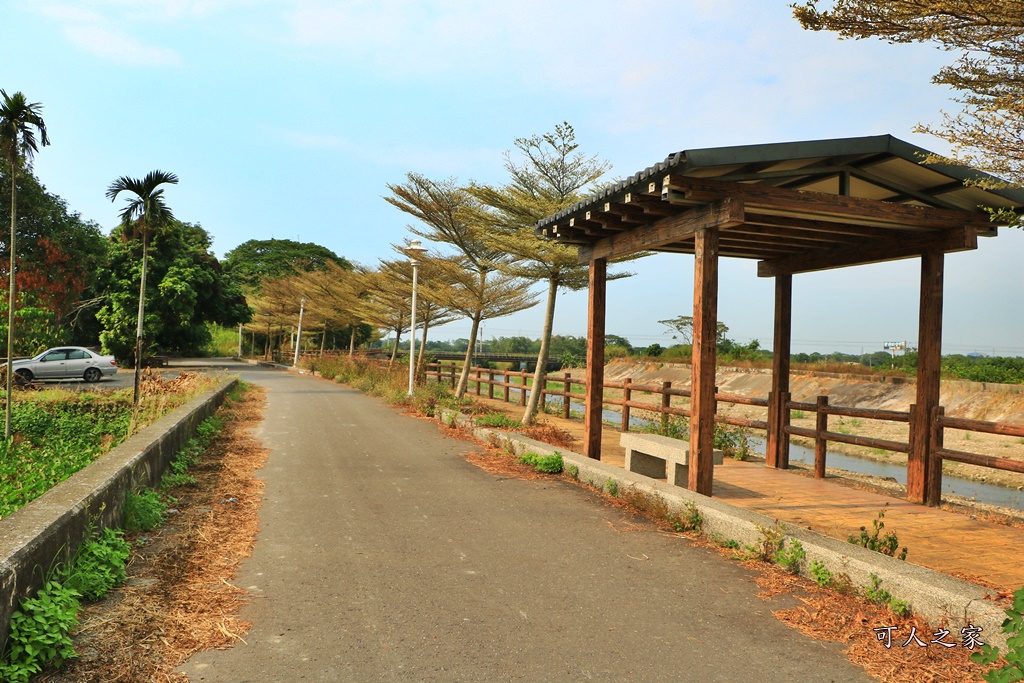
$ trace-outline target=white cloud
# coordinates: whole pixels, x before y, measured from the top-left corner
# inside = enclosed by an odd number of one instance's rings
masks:
[[[81,48],[100,57],[124,64],[135,66],[179,66],[182,61],[180,56],[175,50],[159,47],[146,45],[133,38],[121,35],[95,25],[71,25],[64,28],[64,33],[71,42]]]

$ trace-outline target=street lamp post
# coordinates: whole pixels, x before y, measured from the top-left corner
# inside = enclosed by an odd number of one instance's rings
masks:
[[[411,309],[410,346],[408,394],[411,397],[414,393],[414,382],[416,355],[416,324],[417,302],[418,274],[419,257],[427,251],[418,240],[412,240],[406,249],[409,254],[413,272]]]
[[[297,367],[299,356],[299,351],[301,344],[301,339],[304,309],[305,299],[303,296],[300,301],[300,314],[297,329],[293,362],[293,367]]]

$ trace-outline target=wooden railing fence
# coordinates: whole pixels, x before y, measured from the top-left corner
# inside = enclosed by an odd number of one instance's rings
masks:
[[[830,416],[909,423],[913,431],[912,412],[850,407],[829,404],[829,396],[820,395],[814,403],[786,400],[783,432],[814,440],[814,473],[820,478],[825,476],[827,445],[830,441],[901,453],[910,452],[910,443],[844,433],[828,429]],[[1005,471],[1024,473],[1024,461],[943,448],[944,429],[997,434],[1024,438],[1024,425],[946,417],[942,406],[934,410],[928,423],[933,432],[931,456],[935,465],[932,475],[939,478],[935,490],[941,490],[941,461],[950,460]],[[620,431],[627,432],[633,409],[656,413],[665,429],[671,416],[690,417],[690,409],[671,405],[672,397],[691,397],[691,390],[673,387],[671,382],[656,384],[637,384],[626,378],[620,382],[605,382],[602,388],[622,390],[622,398],[604,397],[603,405],[618,406],[621,410]],[[529,392],[535,390],[530,384],[534,373],[473,367],[469,384],[478,397],[486,385],[488,398],[495,399],[495,386],[502,389],[501,401],[511,402],[511,389],[518,391],[518,404],[525,407]],[[572,387],[586,388],[586,380],[564,373],[559,376],[549,372],[547,386],[540,389],[542,407],[548,395],[562,398],[561,417],[571,417],[570,399],[584,400],[582,391],[573,393]],[[455,387],[460,371],[455,365],[428,364],[426,375]],[[716,402],[768,408],[769,399],[718,392],[716,387]],[[767,432],[768,421],[717,414],[716,422]],[[814,429],[790,425],[791,411],[803,411],[817,415]],[[661,395],[660,403],[649,403],[633,400],[636,392]],[[561,390],[553,389],[551,385],[561,385]]]

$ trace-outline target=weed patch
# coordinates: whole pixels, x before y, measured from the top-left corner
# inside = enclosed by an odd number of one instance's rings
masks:
[[[860,536],[849,535],[848,542],[905,561],[908,550],[905,546],[897,555],[899,544],[897,535],[890,531],[880,535],[885,526],[883,521],[885,510],[880,510],[876,519],[872,521],[873,530],[869,533],[864,526],[860,527]]]
[[[98,600],[104,598],[110,590],[125,580],[125,566],[132,547],[125,539],[122,531],[110,528],[106,528],[82,546],[73,561],[70,569],[63,580],[63,586],[75,592],[86,600]]]
[[[167,505],[157,492],[151,489],[142,488],[136,491],[129,492],[126,496],[123,509],[123,523],[126,530],[132,533],[150,531],[163,524],[167,510]]]
[[[74,591],[52,580],[46,583],[36,596],[22,601],[19,609],[12,614],[5,657],[0,664],[0,679],[13,683],[27,683],[31,676],[41,672],[45,666],[58,665],[76,655],[69,633],[78,625],[79,595]]]

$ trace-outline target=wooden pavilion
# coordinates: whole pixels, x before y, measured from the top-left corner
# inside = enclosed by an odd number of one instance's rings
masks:
[[[997,230],[982,207],[1024,208],[1024,190],[991,188],[997,179],[969,168],[928,162],[933,154],[889,135],[682,151],[536,224],[537,236],[579,246],[579,262],[590,266],[585,454],[600,460],[607,261],[643,250],[695,254],[689,489],[711,496],[713,479],[718,265],[720,257],[758,259],[758,276],[776,278],[772,383],[768,412],[767,466],[788,468],[789,436],[785,431],[789,386],[792,284],[794,274],[908,258],[921,259],[920,312],[916,403],[911,406],[907,499],[935,505],[940,500],[941,468],[931,458],[929,417],[939,401],[944,253],[976,249],[978,237],[995,237]]]

